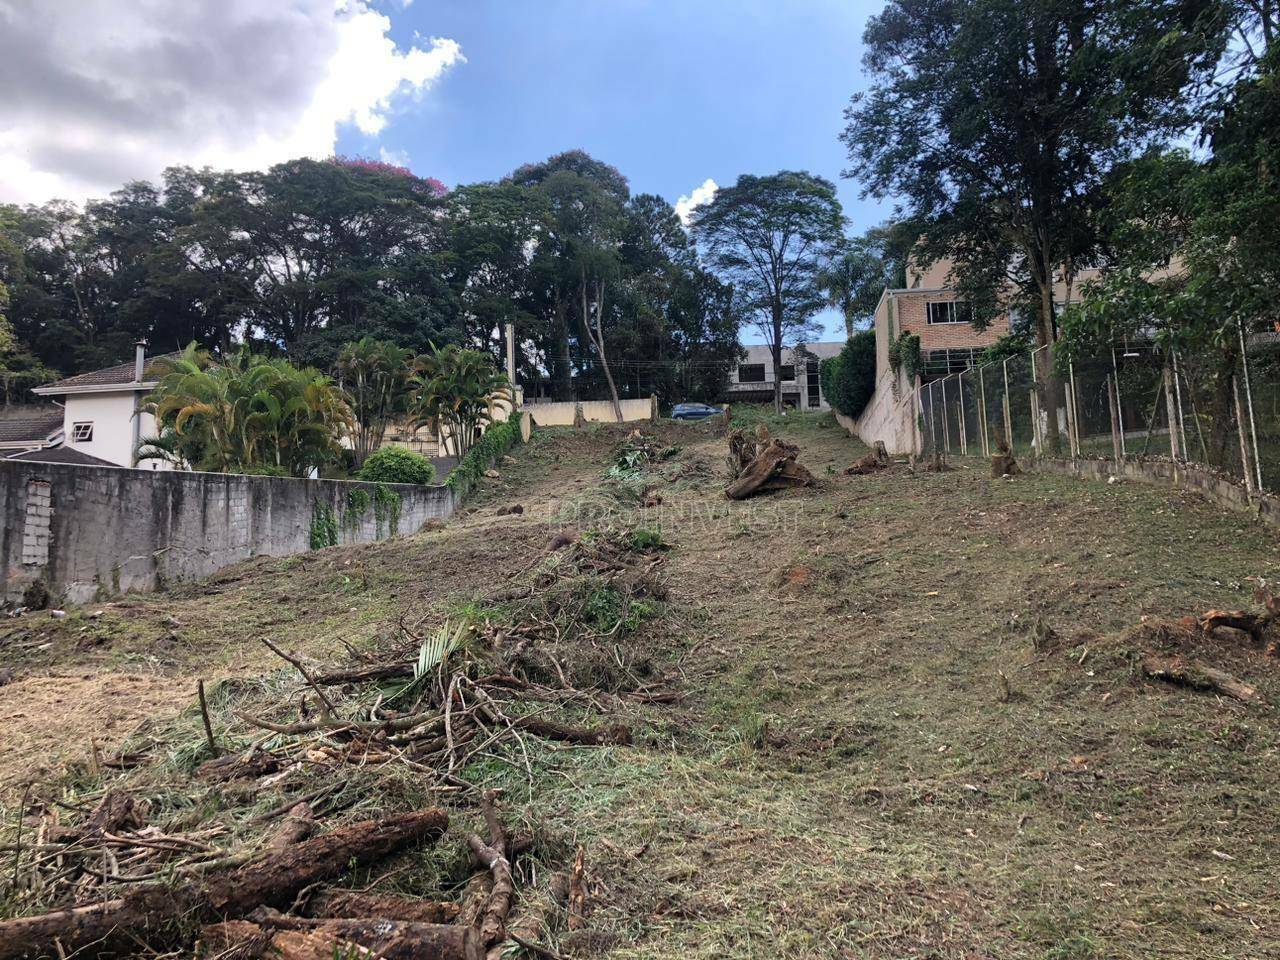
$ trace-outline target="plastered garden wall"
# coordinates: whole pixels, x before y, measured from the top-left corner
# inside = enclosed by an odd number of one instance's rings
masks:
[[[0,507],[5,515],[1,546],[4,599],[18,599],[32,582],[41,579],[61,602],[83,603],[102,595],[132,590],[150,591],[170,582],[200,578],[230,564],[260,555],[285,556],[308,551],[316,544],[363,543],[393,535],[415,533],[429,519],[448,516],[454,509],[454,494],[445,486],[380,485],[352,482],[0,461]]]
[[[607,400],[595,401],[536,403],[528,403],[524,408],[537,426],[572,426],[575,422],[575,409],[581,407],[584,421],[613,423],[617,421],[612,402]],[[656,417],[657,402],[655,398],[621,399],[620,404],[624,423],[646,420]]]

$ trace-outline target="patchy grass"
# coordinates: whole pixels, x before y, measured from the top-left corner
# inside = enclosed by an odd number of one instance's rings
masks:
[[[939,476],[896,468],[870,477],[844,477],[839,471],[864,451],[828,418],[734,408],[735,427],[761,422],[794,443],[820,485],[743,503],[725,501],[724,443],[713,424],[645,426],[670,457],[629,466],[662,501],[610,502],[604,534],[664,556],[668,596],[614,595],[589,577],[567,584],[563,605],[588,611],[596,631],[618,627],[617,655],[629,666],[644,658],[656,677],[678,673],[683,704],[636,706],[644,730],[632,747],[572,748],[529,739],[527,757],[500,752],[472,761],[467,779],[504,788],[508,815],[537,830],[539,862],[554,863],[584,843],[593,887],[595,946],[612,957],[1022,958],[1048,960],[1280,957],[1280,907],[1275,903],[1277,736],[1280,664],[1248,649],[1207,641],[1195,653],[1258,687],[1267,705],[1253,707],[1144,681],[1133,668],[1142,617],[1173,619],[1211,607],[1249,607],[1250,577],[1280,578],[1276,533],[1187,494],[1135,484],[1105,485],[1039,474],[992,481],[976,462]],[[343,658],[341,643],[372,644],[407,611],[428,625],[464,612],[476,623],[517,625],[548,612],[493,593],[536,568],[553,536],[590,530],[579,505],[598,502],[627,429],[596,425],[584,431],[539,431],[446,529],[401,541],[244,565],[181,591],[21,630],[50,648],[21,653],[21,671],[137,672],[162,677],[268,674],[267,680],[237,679],[218,693],[219,736],[236,736],[228,710],[243,697],[297,696],[298,684],[256,644],[261,630],[327,664]],[[458,889],[470,872],[454,836],[422,859],[383,865],[356,884],[395,870],[390,886],[427,896]],[[345,815],[413,805],[431,794],[419,777],[370,775],[353,789]],[[165,746],[176,776],[199,759],[198,717],[189,706],[169,727],[157,718],[144,736]],[[63,783],[73,797],[103,786],[79,760]],[[582,937],[558,932],[550,941],[565,953],[583,949]],[[176,817],[187,801],[175,793],[165,809]],[[212,814],[198,803],[187,812],[193,822]],[[475,822],[464,808],[454,833]],[[495,515],[518,501],[522,516]]]

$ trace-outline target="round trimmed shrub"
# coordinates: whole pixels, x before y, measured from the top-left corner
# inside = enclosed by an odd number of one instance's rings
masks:
[[[363,481],[385,483],[430,484],[435,480],[435,467],[426,457],[406,448],[397,446],[382,446],[373,452],[355,474],[355,478]]]

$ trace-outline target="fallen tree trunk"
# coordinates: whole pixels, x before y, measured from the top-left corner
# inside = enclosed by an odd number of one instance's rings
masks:
[[[1197,660],[1176,656],[1163,656],[1151,653],[1143,657],[1143,669],[1147,676],[1175,685],[1197,690],[1215,692],[1245,702],[1256,702],[1260,699],[1256,688],[1221,670],[1209,666]]]
[[[273,957],[277,960],[332,960],[336,957],[357,956],[375,956],[384,960],[480,960],[483,956],[476,931],[470,927],[390,920],[378,917],[315,920],[264,914],[252,922],[238,921],[207,925],[202,932],[201,945],[204,956],[233,954],[237,958]]]
[[[136,949],[138,942],[167,931],[180,918],[191,916],[208,919],[241,917],[259,906],[286,906],[306,886],[338,875],[356,865],[372,862],[411,842],[423,839],[438,839],[448,826],[447,814],[437,807],[416,812],[351,824],[288,848],[273,850],[227,874],[211,878],[204,885],[192,884],[176,887],[158,884],[143,886],[113,900],[0,922],[0,960],[74,952],[93,944],[93,956],[108,956],[121,947]]]
[[[309,899],[304,911],[309,917],[320,918],[377,917],[396,921],[439,924],[453,922],[459,914],[459,905],[454,903],[431,901],[418,901],[392,895],[362,893],[349,890],[328,890],[318,893]]]
[[[415,664],[409,661],[389,664],[380,664],[348,669],[317,675],[313,678],[316,684],[324,686],[334,686],[352,683],[367,683],[387,679],[412,678]]]
[[[1205,632],[1210,633],[1221,627],[1226,627],[1247,632],[1255,641],[1262,641],[1273,619],[1270,615],[1259,615],[1240,610],[1233,611],[1212,609],[1199,616],[1199,624]]]

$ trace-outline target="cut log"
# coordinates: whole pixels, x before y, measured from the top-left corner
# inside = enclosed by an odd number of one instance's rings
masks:
[[[448,815],[437,807],[378,820],[354,823],[284,849],[270,851],[235,870],[209,879],[204,886],[193,884],[176,887],[158,884],[138,887],[119,899],[0,922],[0,960],[76,951],[91,943],[96,956],[110,955],[116,947],[136,948],[138,941],[164,931],[185,915],[210,920],[241,917],[261,905],[286,906],[308,885],[339,875],[355,865],[370,863],[416,840],[437,839],[447,830]]]
[[[799,451],[794,445],[775,439],[759,450],[755,457],[726,490],[726,497],[741,501],[755,494],[788,488],[813,485],[814,479],[807,469],[795,462]]]
[[[226,876],[210,879],[207,890],[208,902],[216,913],[228,916],[239,916],[261,905],[287,906],[300,891],[306,887],[344,872],[354,866],[373,862],[414,841],[439,839],[448,827],[448,815],[440,807],[426,809],[379,820],[354,823],[255,860]]]
[[[416,900],[385,894],[362,893],[348,890],[332,889],[318,893],[309,899],[304,912],[311,918],[326,918],[376,917],[397,921],[434,924],[451,923],[458,918],[460,906],[456,903]]]
[[[251,922],[240,919],[204,925],[195,951],[198,957],[222,960],[258,960],[266,955],[270,948],[272,932]]]
[[[483,955],[477,933],[470,927],[399,921],[377,918],[313,920],[286,916],[268,911],[258,915],[252,924],[241,921],[207,926],[201,941],[207,951],[218,943],[244,957],[268,956],[282,960],[332,960],[336,957],[376,956],[384,960],[479,960]],[[242,937],[238,942],[227,942],[230,936]]]
[[[1222,627],[1245,631],[1255,640],[1262,641],[1273,619],[1268,615],[1257,615],[1241,610],[1233,611],[1213,609],[1207,611],[1199,617],[1199,626],[1209,634]]]
[[[278,851],[307,839],[317,831],[318,825],[309,804],[301,801],[291,809],[265,849]]]
[[[629,727],[619,724],[603,727],[585,728],[566,725],[549,721],[536,717],[521,717],[512,721],[513,726],[549,740],[592,746],[609,745],[631,745],[632,735]]]
[[[1196,660],[1179,656],[1166,656],[1150,653],[1144,657],[1142,667],[1147,676],[1175,685],[1197,690],[1214,692],[1248,703],[1256,702],[1260,699],[1256,688],[1223,671]]]
[[[476,857],[491,871],[493,882],[488,901],[479,920],[480,939],[484,947],[491,946],[505,938],[505,922],[514,898],[514,885],[509,862],[501,851],[485,843],[475,833],[468,836],[468,843]]]
[[[352,683],[368,683],[388,679],[412,678],[415,664],[410,662],[389,663],[353,668],[316,675],[313,680],[318,684],[325,686],[334,686]]]
[[[889,457],[884,442],[878,440],[873,443],[872,450],[848,467],[844,472],[848,475],[866,475],[886,468],[889,464]]]
[[[239,753],[225,755],[202,763],[197,769],[196,774],[199,778],[214,782],[224,782],[236,779],[245,779],[256,778],[276,772],[280,767],[280,760],[273,755],[265,752],[256,752],[247,757]]]
[[[487,872],[474,874],[468,882],[460,902],[459,912],[454,922],[463,926],[477,926],[488,902],[493,886],[492,874]]]
[[[1011,453],[997,453],[991,457],[991,478],[997,478],[1020,475],[1022,471]]]

